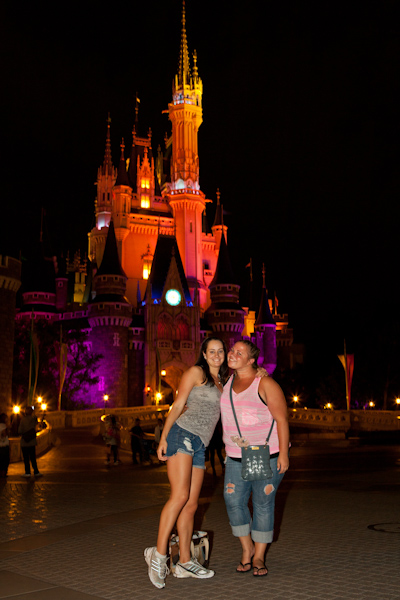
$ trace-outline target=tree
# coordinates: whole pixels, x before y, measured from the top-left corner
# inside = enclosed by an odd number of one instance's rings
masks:
[[[62,330],[62,342],[68,346],[68,357],[66,373],[62,396],[62,409],[84,408],[91,405],[86,400],[90,387],[97,384],[99,379],[96,375],[98,364],[103,355],[93,352],[88,336],[88,332],[82,329],[72,328]],[[34,327],[39,343],[39,369],[36,390],[36,396],[42,396],[48,407],[56,410],[59,392],[60,371],[59,367],[60,345],[60,324],[43,319],[34,322]],[[13,398],[22,403],[26,402],[28,391],[30,348],[30,321],[17,321],[16,325],[14,351],[13,388]]]

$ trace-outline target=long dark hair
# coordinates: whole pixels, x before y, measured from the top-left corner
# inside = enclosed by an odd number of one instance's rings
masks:
[[[208,345],[211,341],[218,341],[222,343],[224,352],[224,360],[220,367],[219,372],[219,376],[221,380],[222,385],[224,385],[226,381],[228,376],[227,351],[224,341],[216,337],[207,337],[203,342],[201,346],[198,358],[194,366],[200,366],[203,370],[205,374],[206,381],[206,385],[216,385],[210,372],[209,366],[204,356],[206,352]]]

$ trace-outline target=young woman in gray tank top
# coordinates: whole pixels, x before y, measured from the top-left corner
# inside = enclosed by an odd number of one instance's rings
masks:
[[[191,555],[190,550],[194,521],[205,470],[205,449],[209,444],[220,415],[220,398],[228,373],[226,345],[218,338],[207,338],[202,344],[197,362],[183,374],[176,399],[172,406],[164,426],[157,452],[159,460],[167,461],[167,470],[171,488],[171,494],[161,513],[156,547],[146,548],[144,553],[150,580],[157,588],[165,587],[165,578],[169,571],[167,565],[167,555],[170,536],[176,521],[179,538],[180,556],[173,575],[179,578],[193,577],[202,579],[212,577],[214,572],[203,567]],[[183,412],[186,405],[188,410]]]

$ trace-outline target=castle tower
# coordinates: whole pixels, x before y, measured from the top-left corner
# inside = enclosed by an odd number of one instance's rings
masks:
[[[271,313],[267,291],[265,281],[265,266],[263,265],[262,273],[263,279],[263,283],[261,299],[257,319],[254,326],[254,334],[253,341],[261,349],[259,364],[263,366],[271,376],[277,366],[276,337],[276,326],[275,321]]]
[[[229,258],[228,250],[224,234],[221,238],[218,258],[215,276],[210,284],[211,304],[205,312],[205,316],[214,333],[225,341],[228,348],[241,339],[244,322],[244,311],[239,304],[239,295],[240,287],[237,283],[231,265]]]
[[[131,211],[132,193],[132,189],[129,182],[124,155],[124,150],[125,146],[124,141],[122,138],[121,147],[121,154],[117,177],[113,190],[113,201],[112,212],[115,231],[120,257],[122,263],[123,242],[129,232],[129,216]]]
[[[56,286],[55,290],[56,294],[56,309],[58,312],[62,312],[66,310],[68,301],[68,284],[67,263],[66,259],[62,255],[57,262],[56,276],[55,279]]]
[[[102,406],[104,393],[108,395],[111,407],[128,406],[128,329],[132,319],[132,308],[125,296],[127,278],[121,266],[118,253],[113,221],[110,221],[102,262],[94,278],[94,283],[96,294],[94,299],[88,305],[88,320],[92,329],[90,338],[98,353],[103,355],[97,373],[100,379],[97,390],[92,397],[92,403]]]
[[[112,212],[112,189],[117,177],[117,171],[112,164],[111,147],[111,139],[110,130],[111,120],[108,115],[107,124],[106,144],[103,163],[98,170],[96,186],[97,186],[97,193],[95,203],[95,218],[96,222],[95,226],[89,234],[89,259],[99,265],[101,262]]]
[[[15,311],[16,295],[21,283],[21,261],[7,256],[0,256],[0,412],[9,412],[11,401],[13,362],[14,333],[15,321]]]
[[[200,191],[199,176],[198,131],[202,121],[202,98],[203,86],[197,70],[197,54],[193,54],[193,68],[191,72],[186,32],[185,2],[183,2],[181,42],[179,66],[173,84],[173,100],[168,106],[169,118],[172,124],[172,155],[170,164],[171,182],[165,186],[165,193],[174,216],[176,237],[190,291],[193,299],[198,291],[200,295],[200,302],[202,306],[206,303],[207,292],[203,280],[202,247],[202,216],[205,206],[205,195]]]

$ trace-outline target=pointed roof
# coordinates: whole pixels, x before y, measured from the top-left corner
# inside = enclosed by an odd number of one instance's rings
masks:
[[[255,326],[267,325],[276,324],[271,313],[269,305],[268,295],[265,282],[265,266],[263,263],[263,268],[262,272],[263,278],[263,285],[260,304],[258,315],[257,319],[255,323]]]
[[[187,281],[183,267],[176,239],[174,236],[168,236],[160,234],[157,243],[155,251],[150,275],[147,290],[151,289],[151,299],[161,299],[164,290],[165,284],[172,259],[174,256],[186,302],[192,302]]]
[[[214,277],[209,286],[211,288],[217,285],[226,284],[238,285],[237,280],[235,276],[230,262],[228,250],[224,235],[222,235],[220,245],[219,252],[216,269]]]
[[[217,204],[213,227],[218,226],[223,226],[223,207],[221,203],[220,202],[220,192],[218,187],[217,192]]]
[[[111,173],[113,168],[111,152],[111,141],[110,130],[111,122],[110,113],[108,113],[107,124],[106,144],[104,158],[102,167],[99,167],[104,175],[107,173]]]
[[[124,138],[123,137],[120,145],[121,149],[120,163],[119,161],[117,178],[115,184],[115,186],[122,185],[126,186],[130,186],[128,175],[126,169],[126,164],[124,156],[124,150],[125,146],[124,142]]]
[[[185,0],[183,0],[182,7],[182,22],[181,39],[180,52],[178,72],[178,85],[182,86],[189,83],[190,75],[190,67],[188,47],[187,41],[186,26]]]
[[[103,275],[117,275],[127,277],[122,268],[119,257],[113,220],[111,220],[109,227],[102,261],[98,270],[96,276]]]

